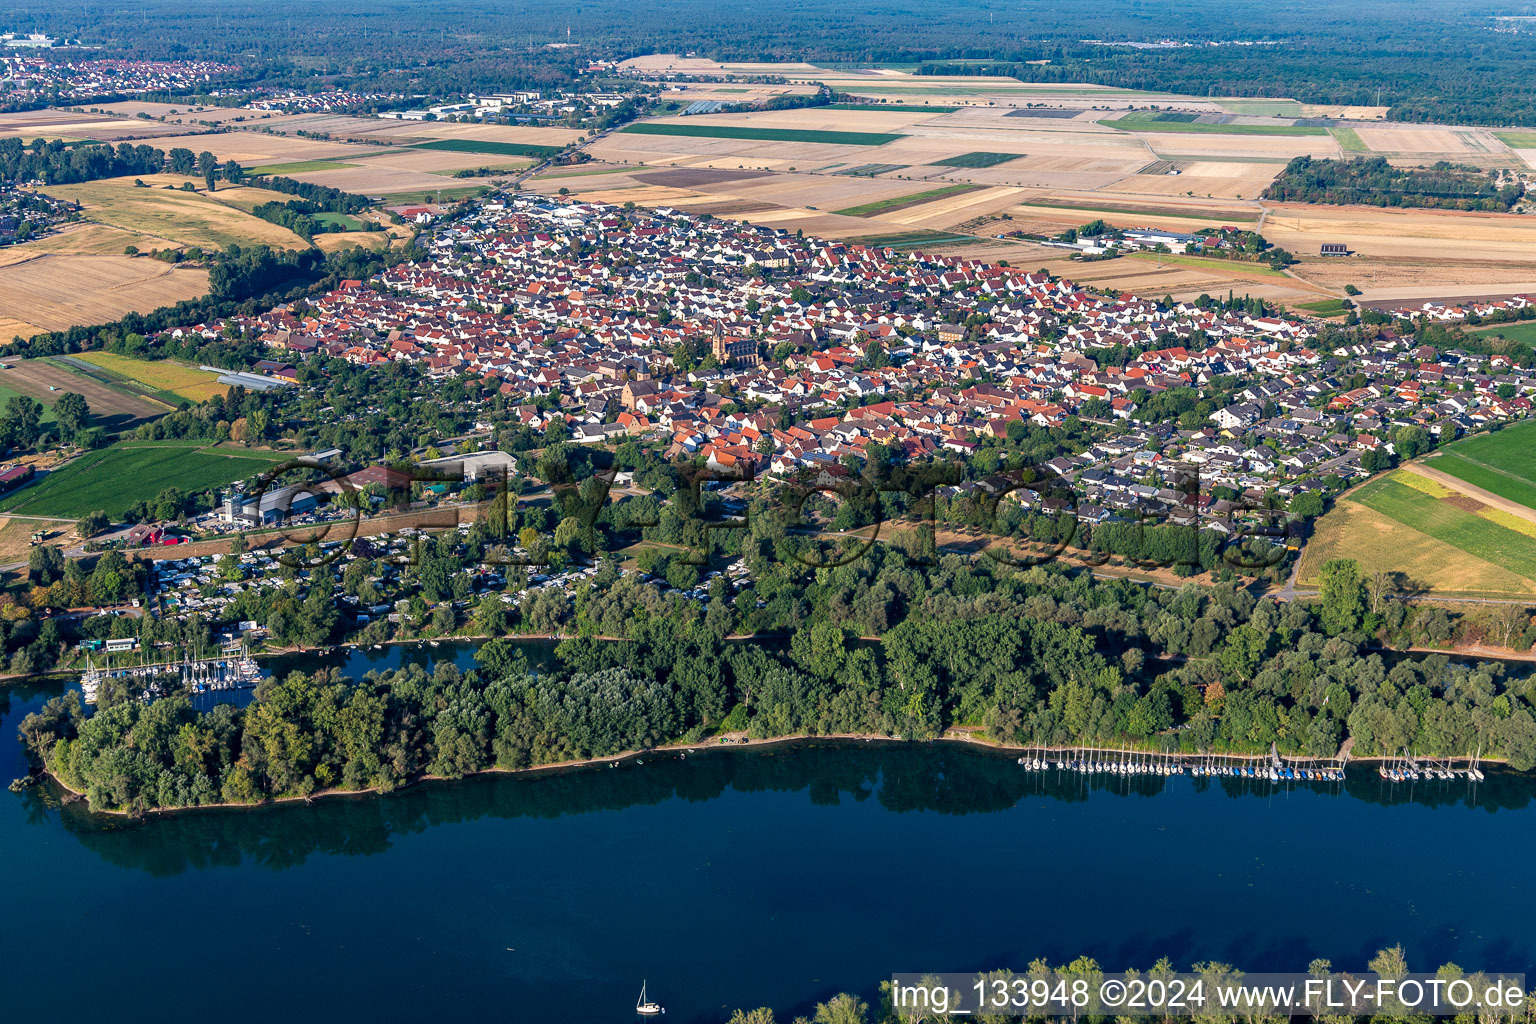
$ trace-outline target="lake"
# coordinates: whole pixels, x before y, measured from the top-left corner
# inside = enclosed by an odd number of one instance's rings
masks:
[[[188,813],[137,825],[96,818],[40,789],[0,794],[0,860],[10,876],[0,901],[8,1015],[15,1019],[240,1020],[430,1017],[630,1022],[642,978],[674,1024],[723,1020],[734,1007],[774,1006],[782,1021],[843,989],[874,999],[880,979],[895,971],[966,971],[1090,955],[1114,969],[1222,958],[1252,970],[1302,970],[1316,956],[1356,969],[1378,948],[1401,941],[1415,970],[1453,960],[1469,968],[1536,972],[1536,879],[1519,865],[1536,843],[1535,782],[1517,776],[1393,787],[1362,767],[1344,785],[1287,787],[1230,780],[1084,778],[1025,773],[1008,757],[950,745],[818,744],[758,749],[709,749],[625,766],[425,785],[401,793],[241,811]],[[0,691],[0,775],[22,772],[15,723],[58,689]]]

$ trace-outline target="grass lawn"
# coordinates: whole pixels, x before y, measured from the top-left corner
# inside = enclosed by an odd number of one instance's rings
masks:
[[[1114,119],[1100,120],[1099,123],[1118,130],[1138,132],[1166,132],[1212,134],[1299,136],[1314,136],[1327,135],[1329,130],[1322,127],[1289,125],[1211,124],[1155,119],[1151,116],[1133,113]]]
[[[1344,152],[1366,153],[1372,151],[1360,138],[1354,129],[1346,127],[1336,127],[1329,130]]]
[[[1465,510],[1452,503],[1403,484],[1387,476],[1366,484],[1351,495],[1350,499],[1476,558],[1504,568],[1524,578],[1536,580],[1536,540]]]
[[[266,175],[275,176],[322,171],[357,166],[353,163],[331,160],[316,159],[318,160],[303,161],[266,165],[252,168],[247,172],[254,175]]]
[[[923,202],[971,190],[976,187],[969,184],[957,184],[907,195],[888,198],[834,211],[835,214],[848,216],[869,217],[895,208]]]
[[[166,392],[176,397],[200,403],[215,394],[224,394],[228,388],[217,383],[217,374],[171,360],[143,360],[104,351],[73,353],[70,358],[91,364],[123,380],[136,382],[153,392]]]
[[[761,141],[821,143],[835,145],[879,146],[904,138],[902,134],[798,129],[783,129],[695,124],[653,123],[630,124],[621,130],[625,133]]]
[[[410,149],[516,156],[546,157],[560,152],[565,147],[477,140],[465,138],[435,140],[415,145]]]
[[[993,166],[1022,158],[1023,154],[1003,153],[977,151],[963,154],[953,157],[932,161],[933,165],[966,168],[981,168]]]
[[[117,519],[135,502],[154,498],[170,486],[189,493],[222,487],[238,480],[256,476],[268,466],[288,459],[287,455],[228,447],[213,448],[191,443],[122,442],[104,449],[90,452],[0,500],[0,512],[78,518],[98,509]]]

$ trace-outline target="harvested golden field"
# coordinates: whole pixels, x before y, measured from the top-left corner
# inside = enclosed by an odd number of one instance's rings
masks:
[[[42,254],[0,267],[0,317],[49,330],[116,320],[129,311],[145,312],[207,293],[207,273],[199,269],[183,269],[151,259],[121,256]],[[0,324],[0,338],[8,336]]]
[[[382,250],[388,247],[392,238],[387,232],[371,232],[355,231],[348,232],[325,233],[314,236],[314,244],[323,251],[332,252],[355,247],[360,247],[372,250]]]
[[[235,160],[247,168],[270,164],[326,159],[342,160],[372,153],[374,149],[344,143],[243,131],[231,131],[211,134],[170,136],[156,140],[153,145],[166,150],[175,147],[184,147],[195,152],[211,151],[220,161]]]
[[[1415,258],[1430,256],[1442,261],[1495,260],[1524,265],[1536,274],[1536,218],[1512,214],[1342,206],[1316,206],[1288,203],[1265,203],[1267,214],[1261,231],[1270,241],[1300,255],[1316,255],[1323,241],[1342,242],[1362,257]]]
[[[18,249],[30,253],[71,253],[105,255],[122,255],[127,245],[137,245],[143,236],[133,232],[101,224],[84,222],[70,225],[58,232],[27,243]]]
[[[114,178],[73,185],[50,186],[43,190],[52,195],[81,203],[88,219],[143,236],[140,249],[173,246],[195,246],[222,248],[230,244],[263,244],[286,248],[307,248],[307,244],[290,230],[257,218],[232,205],[233,197],[240,194],[240,187],[221,188],[212,197],[202,192],[188,192],[175,188],[137,188],[132,178]],[[228,202],[216,198],[221,191],[232,199]],[[154,181],[181,179],[153,175]]]

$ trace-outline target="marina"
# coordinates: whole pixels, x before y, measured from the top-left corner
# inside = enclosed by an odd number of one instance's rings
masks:
[[[243,644],[239,649],[207,657],[185,656],[178,661],[111,667],[109,654],[98,667],[88,655],[79,686],[85,703],[95,705],[104,686],[119,684],[130,694],[146,701],[177,691],[200,694],[253,688],[264,677],[259,665]]]

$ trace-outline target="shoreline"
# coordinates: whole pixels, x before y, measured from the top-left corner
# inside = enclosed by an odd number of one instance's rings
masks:
[[[649,755],[702,753],[713,750],[732,750],[804,745],[819,741],[879,743],[901,745],[939,743],[967,746],[1007,756],[1036,752],[1055,754],[1097,752],[1111,755],[1130,754],[1189,760],[1215,757],[1226,760],[1270,760],[1268,753],[1172,753],[1116,748],[997,744],[966,734],[948,734],[929,740],[913,740],[878,734],[841,733],[837,734],[799,734],[759,739],[704,740],[692,744],[678,743],[581,759],[515,768],[490,767],[455,778],[425,773],[387,792],[373,786],[361,789],[326,788],[304,796],[273,797],[254,803],[219,802],[200,805],[150,808],[139,816],[121,809],[99,810],[90,807],[85,794],[67,785],[46,768],[36,773],[73,797],[67,803],[85,803],[88,814],[133,820],[148,820],[152,817],[206,811],[252,810],[341,797],[386,796],[423,785],[494,776],[514,776],[576,770],[640,760]],[[1350,756],[1345,763],[1377,764],[1397,760],[1391,755]],[[1337,762],[1339,757],[1294,757],[1280,754],[1282,761],[1289,764]],[[1508,770],[1505,760],[1486,756],[1478,761]],[[1524,776],[1534,773],[1512,772]],[[1418,760],[1435,760],[1426,756]]]

